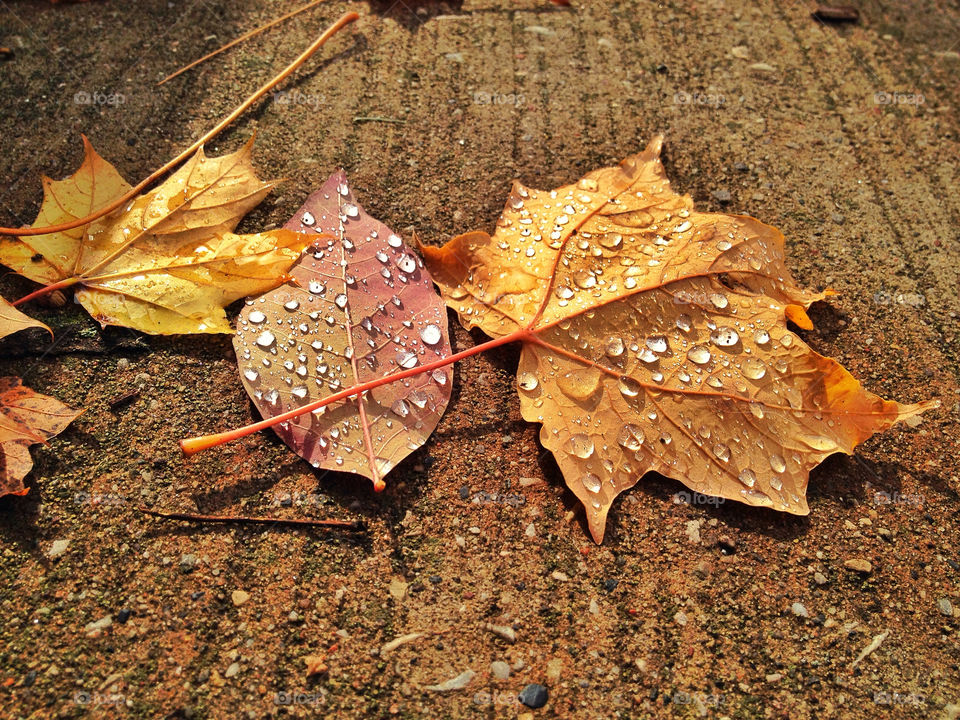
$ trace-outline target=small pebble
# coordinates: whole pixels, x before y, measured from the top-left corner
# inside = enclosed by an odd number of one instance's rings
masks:
[[[249,600],[250,596],[248,592],[241,590],[234,590],[231,594],[232,601],[235,606],[241,606]]]
[[[688,618],[686,614],[682,610],[676,612],[673,618],[676,623],[681,626],[685,626],[688,622]]]
[[[844,561],[844,567],[849,570],[865,574],[870,574],[873,568],[871,563],[864,559],[858,558],[855,558]]]
[[[776,682],[782,679],[782,674],[778,673],[770,673],[765,676],[766,682]]]
[[[844,215],[837,213],[832,213],[831,218],[833,222],[839,225],[843,225],[845,221]]]
[[[224,676],[227,678],[231,678],[237,675],[240,671],[240,667],[239,663],[235,662],[229,666],[225,672]]]
[[[119,611],[116,619],[118,623],[123,624],[127,622],[132,615],[132,611],[128,608],[124,608]]]
[[[526,686],[519,694],[518,698],[522,704],[532,709],[537,709],[542,707],[548,702],[548,692],[546,687],[540,684],[533,683]]]
[[[182,572],[188,573],[193,571],[197,564],[197,557],[193,554],[183,554],[180,561],[180,568]]]
[[[490,666],[491,672],[495,679],[500,680],[507,680],[510,675],[510,667],[506,662],[500,661],[493,661]]]
[[[609,578],[604,581],[604,587],[609,593],[616,589],[619,583],[617,579],[613,578]]]
[[[814,580],[817,585],[824,585],[828,583],[828,579],[820,572],[814,572]]]
[[[551,578],[562,582],[566,582],[570,579],[568,575],[558,570],[556,570],[551,573]]]
[[[953,613],[953,607],[951,601],[946,597],[938,599],[937,603],[937,607],[940,613],[945,616],[952,617]]]
[[[711,192],[712,197],[718,202],[722,204],[726,204],[731,202],[732,198],[730,191],[725,189],[719,189]]]
[[[546,676],[547,680],[552,683],[556,683],[560,679],[562,672],[563,664],[561,658],[553,658],[547,663]]]
[[[111,615],[108,615],[98,620],[87,624],[84,629],[88,635],[98,635],[101,631],[111,627],[113,620]]]
[[[467,500],[470,496],[470,490],[469,486],[461,486],[458,491],[459,497],[463,500]]]
[[[68,548],[70,543],[70,539],[56,539],[51,545],[46,554],[49,559],[56,559],[62,556]]]
[[[794,615],[799,617],[808,618],[809,614],[807,609],[802,603],[798,602],[794,602],[791,607],[791,611]]]
[[[486,628],[488,631],[512,644],[516,642],[516,633],[512,627],[504,625],[491,624],[487,623]]]

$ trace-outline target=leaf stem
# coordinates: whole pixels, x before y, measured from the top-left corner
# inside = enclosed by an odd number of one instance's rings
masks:
[[[65,231],[86,225],[115,210],[134,197],[150,184],[189,157],[206,142],[214,137],[264,95],[292,74],[331,37],[346,25],[358,19],[359,15],[355,12],[349,12],[342,16],[313,42],[305,51],[281,72],[238,106],[214,127],[188,148],[133,187],[128,192],[89,215],[56,225],[41,227],[13,228],[0,227],[0,235],[23,236],[33,236]]]
[[[167,76],[157,83],[158,87],[185,72],[222,52],[227,50],[244,41],[320,4],[326,0],[314,0],[305,5],[238,37],[215,50],[193,61]]]
[[[174,513],[151,510],[139,505],[138,510],[145,514],[164,519],[198,522],[263,524],[272,525],[285,525],[301,527],[319,527],[327,529],[342,529],[356,531],[361,531],[365,529],[364,524],[360,521],[348,521],[332,519],[326,520],[236,516],[211,515],[187,513]]]
[[[529,340],[531,334],[529,328],[524,327],[508,334],[427,364],[387,375],[355,385],[316,401],[273,417],[242,427],[220,433],[184,439],[178,443],[185,454],[192,455],[202,450],[218,446],[288,421],[346,398],[360,395],[380,386],[435,370],[496,347],[514,342]]]
[[[70,277],[40,288],[17,300],[12,303],[13,306],[17,306],[60,289],[66,288],[78,283],[80,278],[74,277]]]

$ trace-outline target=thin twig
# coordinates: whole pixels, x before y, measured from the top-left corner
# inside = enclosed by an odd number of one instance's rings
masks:
[[[318,527],[326,529],[341,529],[361,532],[366,530],[365,524],[360,521],[297,519],[211,515],[187,513],[170,513],[152,510],[142,506],[137,506],[139,511],[152,516],[164,519],[194,522],[258,524],[265,525],[281,525],[301,527]]]
[[[286,14],[266,24],[248,32],[233,40],[217,49],[190,63],[169,75],[157,83],[158,87],[172,79],[222,52],[287,20],[318,5],[326,0],[314,0],[302,7]]]
[[[357,116],[353,118],[353,123],[366,122],[380,122],[401,124],[405,124],[406,120],[392,118],[383,116]]]

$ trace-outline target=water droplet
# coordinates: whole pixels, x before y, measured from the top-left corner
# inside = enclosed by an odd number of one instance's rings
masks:
[[[601,236],[598,241],[601,246],[611,250],[616,250],[622,245],[622,235],[618,234],[607,234]]]
[[[728,446],[722,443],[716,443],[713,448],[713,452],[716,457],[722,461],[725,462],[729,461],[730,457],[730,450]]]
[[[623,354],[625,346],[622,339],[617,336],[612,336],[607,339],[605,349],[606,354],[611,358],[618,357]]]
[[[769,342],[770,338],[769,333],[765,330],[757,330],[754,334],[754,340],[756,344],[760,345],[764,345]]]
[[[322,295],[325,291],[325,286],[321,282],[313,280],[308,283],[308,289],[310,293],[316,295]]]
[[[592,273],[586,270],[579,270],[573,274],[574,283],[579,287],[583,289],[588,289],[596,286],[596,278]]]
[[[754,358],[748,358],[742,363],[741,370],[742,374],[746,377],[753,380],[758,380],[764,377],[766,369],[762,362]]]
[[[631,398],[637,397],[640,394],[642,387],[639,382],[628,376],[621,376],[618,381],[618,389],[624,397]]]
[[[421,330],[420,335],[423,342],[428,345],[436,345],[442,338],[441,328],[434,324],[428,324]]]
[[[587,435],[583,434],[574,434],[568,440],[566,446],[566,451],[571,454],[582,459],[586,459],[592,455],[595,449],[594,441]]]
[[[385,252],[378,250],[375,255],[378,261],[383,263],[388,261],[388,256]]]
[[[412,368],[417,365],[418,361],[417,356],[413,353],[409,351],[402,351],[397,353],[396,361],[399,366],[406,369]]]
[[[304,225],[311,226],[315,225],[315,219],[313,215],[309,212],[305,212],[302,216],[301,220]]]
[[[675,323],[677,328],[684,332],[690,331],[692,324],[692,320],[690,316],[686,314],[681,314],[677,316]]]
[[[391,406],[391,411],[399,417],[404,418],[408,416],[410,412],[409,407],[405,400],[401,399],[397,399]]]
[[[598,185],[597,181],[591,178],[586,177],[579,180],[577,184],[577,188],[590,192],[594,192],[598,189]]]
[[[822,436],[806,435],[802,435],[797,438],[803,442],[811,448],[818,451],[828,452],[837,449],[838,445],[835,441],[828,437]]]
[[[344,181],[338,184],[337,190],[340,195],[345,197],[349,194],[349,190],[348,186]]]
[[[723,309],[727,307],[729,303],[727,297],[721,294],[715,293],[710,295],[710,300],[714,306],[718,309]]]
[[[592,493],[597,493],[601,490],[602,484],[600,478],[596,475],[592,473],[585,473],[580,479],[580,483],[583,485],[585,489]]]
[[[648,364],[657,362],[659,360],[659,356],[657,355],[648,348],[644,348],[639,354],[638,356],[641,361]]]
[[[592,368],[582,368],[565,373],[557,379],[557,384],[563,393],[574,399],[581,399],[589,397],[597,388],[600,382],[601,373]]]
[[[786,464],[782,456],[778,454],[772,454],[769,459],[770,465],[773,470],[778,473],[783,473],[786,469]]]
[[[783,484],[781,479],[777,477],[773,477],[770,481],[770,487],[777,491],[781,491],[783,487]]]
[[[753,415],[758,419],[763,419],[765,415],[763,407],[760,403],[750,403],[749,406],[752,415]]]
[[[722,239],[717,243],[717,249],[723,252],[730,249],[733,245],[728,241],[730,240]]]
[[[640,448],[644,441],[644,435],[641,428],[632,424],[625,424],[618,435],[617,442],[626,449],[631,450],[636,450]]]
[[[724,326],[725,327],[719,327],[715,332],[711,334],[711,341],[719,347],[729,347],[735,345],[739,342],[739,334],[732,328]]]
[[[711,359],[711,353],[704,345],[694,345],[687,351],[687,357],[693,362],[700,365],[708,363]]]
[[[299,399],[303,399],[307,396],[307,392],[308,392],[306,387],[298,386],[291,390],[292,395]]]
[[[522,389],[528,391],[533,391],[538,387],[539,383],[537,376],[535,374],[528,372],[521,372],[518,376],[518,386]]]
[[[646,341],[646,346],[652,351],[658,353],[666,352],[668,348],[666,337],[662,335],[655,335],[647,338]]]
[[[266,317],[264,313],[258,310],[253,310],[248,316],[249,321],[256,324],[259,324],[265,321]]]
[[[566,300],[571,298],[574,294],[573,290],[567,286],[558,286],[555,291],[555,294],[561,299]]]
[[[388,245],[394,248],[400,248],[403,244],[401,237],[395,234],[390,234],[387,239]]]
[[[276,339],[273,333],[268,330],[266,330],[259,335],[255,341],[257,345],[263,348],[267,348],[273,345]]]
[[[335,297],[334,301],[337,306],[342,309],[346,307],[348,300],[346,294],[340,293]]]
[[[445,371],[441,369],[437,369],[431,372],[432,379],[438,384],[442,386],[446,385],[447,381],[447,375]]]
[[[788,347],[792,346],[793,342],[793,337],[790,333],[786,333],[780,338],[780,342],[783,347]]]
[[[748,468],[741,471],[738,476],[739,481],[743,484],[749,488],[753,487],[756,481],[756,476],[754,472]]]
[[[407,273],[411,273],[416,269],[417,265],[415,258],[408,254],[403,254],[395,261],[400,270]]]
[[[345,203],[342,208],[345,215],[351,218],[355,218],[359,215],[359,211],[356,205],[349,203]]]
[[[249,368],[244,371],[244,378],[250,382],[254,382],[257,381],[259,377],[259,373],[255,370],[251,368]]]
[[[721,379],[713,375],[707,378],[707,384],[715,389],[719,389],[723,388],[723,383]]]
[[[284,304],[284,308],[289,311],[296,311],[299,307],[299,302],[295,299],[291,299]]]
[[[408,400],[419,409],[424,409],[430,397],[425,393],[419,390],[412,390],[408,396]]]

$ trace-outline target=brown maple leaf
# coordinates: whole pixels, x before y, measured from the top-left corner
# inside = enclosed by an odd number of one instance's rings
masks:
[[[24,314],[4,299],[0,297],[0,338],[33,327],[42,328],[48,331],[52,337],[52,332],[47,325]]]
[[[33,465],[29,450],[30,445],[44,443],[67,427],[82,411],[73,410],[55,398],[37,393],[22,385],[20,378],[3,376],[0,380],[0,496],[8,494],[24,495],[28,491],[22,481]]]
[[[477,231],[454,238],[442,248],[420,247],[445,300],[467,328],[477,327],[493,337],[523,342],[517,378],[523,418],[541,424],[541,443],[553,452],[569,487],[585,505],[590,530],[597,543],[603,538],[607,514],[614,499],[650,470],[678,479],[694,491],[799,514],[809,512],[805,496],[809,471],[833,452],[851,453],[856,445],[879,430],[935,406],[936,402],[902,405],[871,395],[837,362],[813,352],[785,323],[813,328],[805,309],[825,295],[798,289],[784,263],[784,238],[778,230],[749,217],[695,211],[690,197],[673,193],[659,158],[662,139],[657,137],[645,150],[614,167],[590,172],[575,184],[542,192],[515,184],[493,235]]]

